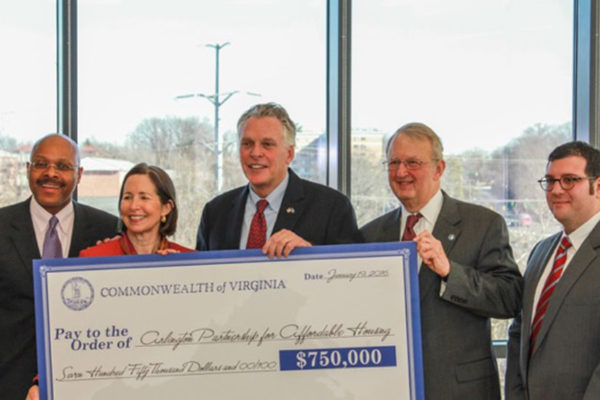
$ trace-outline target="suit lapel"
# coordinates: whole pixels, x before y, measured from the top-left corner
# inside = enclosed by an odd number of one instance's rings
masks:
[[[530,349],[531,323],[533,318],[535,294],[538,283],[558,241],[561,237],[563,233],[559,233],[542,242],[534,249],[525,274],[523,296],[521,331],[521,366],[523,371],[527,371]],[[540,344],[540,335],[538,334],[537,344]]]
[[[73,230],[71,240],[68,257],[78,257],[81,245],[79,244],[86,242],[86,238],[89,231],[89,227],[86,222],[84,216],[83,218],[81,207],[75,202],[73,202],[74,214]]]
[[[292,230],[301,217],[306,206],[306,200],[304,190],[301,179],[290,169],[288,169],[289,178],[288,185],[285,192],[277,217],[272,233],[276,233],[282,229]]]
[[[536,349],[542,343],[565,299],[574,284],[579,280],[581,276],[597,256],[596,249],[600,244],[600,223],[592,231],[588,237],[577,251],[565,270],[563,275],[557,284],[555,290],[550,299],[548,307],[545,313],[540,331],[536,340]]]
[[[435,238],[441,242],[448,259],[452,258],[451,254],[455,244],[461,233],[459,226],[461,219],[456,202],[444,192],[442,192],[444,197],[442,207],[439,214],[432,233]],[[420,280],[420,293],[421,299],[425,297],[428,292],[434,290],[439,279],[438,275],[425,266],[421,266],[419,274]]]
[[[29,199],[21,203],[17,211],[13,216],[8,225],[8,229],[12,230],[9,235],[22,261],[22,266],[23,264],[27,270],[27,272],[31,277],[32,273],[32,269],[31,260],[41,258],[40,251],[38,247],[29,207],[30,199]]]
[[[230,212],[229,210],[224,211],[230,213],[229,223],[225,226],[230,226],[234,229],[226,229],[225,234],[225,239],[226,247],[223,248],[239,249],[240,245],[241,233],[242,226],[247,199],[249,192],[249,188],[247,184],[235,198],[232,203]]]
[[[391,213],[390,213],[388,218],[382,223],[380,235],[381,239],[380,241],[386,242],[391,241],[399,241],[401,236],[400,233],[400,224],[402,209],[402,207],[399,207]]]

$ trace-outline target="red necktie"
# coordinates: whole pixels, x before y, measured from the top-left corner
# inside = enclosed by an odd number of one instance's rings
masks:
[[[264,211],[268,204],[267,200],[259,200],[257,203],[257,210],[252,219],[249,232],[246,249],[262,248],[266,242],[266,238],[267,226]]]
[[[422,216],[420,213],[416,213],[418,214],[409,215],[407,219],[405,229],[401,240],[404,241],[410,241],[414,239],[416,235],[415,230],[414,232],[414,227]]]
[[[535,314],[532,325],[532,331],[530,339],[530,354],[535,346],[535,342],[542,325],[544,315],[548,307],[550,298],[553,293],[558,282],[563,272],[567,257],[566,250],[572,246],[567,236],[563,236],[558,250],[555,257],[551,271],[546,280],[535,310]]]

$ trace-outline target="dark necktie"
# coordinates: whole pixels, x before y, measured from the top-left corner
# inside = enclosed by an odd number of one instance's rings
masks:
[[[546,280],[535,310],[535,315],[532,324],[532,331],[530,339],[530,354],[535,346],[535,342],[542,325],[544,315],[548,307],[550,298],[554,291],[556,286],[562,275],[567,257],[567,251],[571,246],[569,239],[564,235],[558,248],[551,271]]]
[[[43,251],[42,258],[62,258],[62,246],[57,232],[56,227],[59,221],[54,215],[50,218],[47,231],[45,235],[43,247]]]
[[[407,219],[405,229],[401,240],[404,241],[410,241],[414,239],[416,235],[415,230],[414,232],[414,227],[422,216],[420,213],[416,213],[418,214],[409,215]]]
[[[247,249],[262,248],[266,242],[266,238],[267,226],[264,211],[268,204],[267,200],[259,200],[257,203],[257,210],[252,219],[251,223],[246,247]]]

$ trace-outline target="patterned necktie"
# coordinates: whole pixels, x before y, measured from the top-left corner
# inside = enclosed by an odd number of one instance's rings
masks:
[[[535,342],[542,325],[544,315],[548,307],[550,298],[554,291],[557,284],[563,273],[567,257],[567,251],[571,246],[569,239],[565,236],[563,236],[558,250],[555,257],[551,271],[546,280],[535,310],[535,315],[532,324],[532,331],[530,339],[530,354],[535,346]]]
[[[416,235],[415,230],[414,232],[414,227],[420,219],[423,216],[419,213],[416,214],[410,215],[409,215],[407,219],[405,229],[401,240],[404,241],[410,241],[414,239]]]
[[[54,215],[50,218],[47,231],[45,235],[43,247],[43,251],[42,258],[62,258],[62,246],[57,232],[56,227],[59,221]]]
[[[257,203],[257,210],[252,219],[249,232],[246,249],[262,248],[266,242],[266,238],[267,226],[264,211],[268,204],[267,200],[259,200]]]

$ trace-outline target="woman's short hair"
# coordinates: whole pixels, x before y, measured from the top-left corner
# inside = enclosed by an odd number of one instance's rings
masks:
[[[160,200],[161,204],[166,205],[170,200],[172,203],[172,210],[166,217],[166,222],[160,224],[159,233],[163,236],[169,236],[175,234],[178,216],[178,211],[176,203],[176,194],[173,182],[169,176],[164,170],[157,166],[151,165],[144,163],[139,163],[129,170],[125,176],[120,190],[119,199],[119,207],[123,195],[125,184],[128,178],[133,175],[147,175],[153,183]]]

